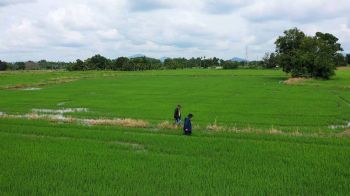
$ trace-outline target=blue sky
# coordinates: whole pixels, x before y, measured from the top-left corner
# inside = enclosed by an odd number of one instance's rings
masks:
[[[345,51],[350,53],[350,11],[349,0],[328,1],[324,0],[192,0],[62,0],[0,0],[0,60],[12,61],[38,60],[43,59],[52,60],[73,61],[78,58],[85,59],[98,53],[110,58],[115,58],[119,56],[129,56],[139,53],[158,58],[165,56],[170,57],[214,56],[226,59],[236,56],[245,57],[245,50],[247,46],[249,59],[260,59],[267,52],[274,51],[274,41],[285,30],[296,26],[308,34],[313,34],[318,31],[331,33],[338,37]]]

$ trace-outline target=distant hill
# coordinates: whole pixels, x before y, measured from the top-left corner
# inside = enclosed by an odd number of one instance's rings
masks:
[[[135,58],[142,57],[146,57],[146,55],[142,54],[136,54],[128,57],[131,58]]]
[[[171,58],[169,57],[161,57],[159,60],[162,62],[166,61],[164,60]]]
[[[242,58],[236,57],[233,58],[229,60],[235,62],[244,62],[247,60]]]

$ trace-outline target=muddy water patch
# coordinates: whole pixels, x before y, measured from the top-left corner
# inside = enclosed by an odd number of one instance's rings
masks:
[[[1,118],[5,118],[20,119],[38,120],[47,120],[57,122],[64,122],[71,123],[75,121],[75,119],[70,117],[66,117],[60,114],[55,115],[51,114],[45,114],[31,113],[27,113],[29,114],[16,115],[12,115],[8,114],[0,115]]]
[[[24,88],[18,90],[27,91],[35,91],[42,90],[42,88],[28,87],[30,88]]]
[[[69,113],[84,112],[88,112],[88,109],[86,108],[65,108],[61,109],[56,109],[58,110],[52,109],[32,109],[32,112],[37,113],[55,114],[62,114]]]
[[[331,125],[327,127],[334,130],[337,129],[343,129],[350,128],[350,121],[348,122],[346,123],[348,124],[340,125]]]
[[[32,109],[31,113],[16,115],[8,115],[4,113],[0,115],[0,118],[8,118],[36,120],[47,120],[57,122],[74,123],[91,126],[99,125],[116,126],[126,127],[139,128],[146,128],[150,126],[150,123],[147,121],[139,119],[124,118],[104,119],[87,119],[77,118],[64,115],[68,113],[88,112],[89,110],[86,108],[65,108],[63,109],[56,109],[58,110],[50,109]]]
[[[25,119],[34,120],[47,120],[57,122],[61,122],[72,123],[77,121],[78,119],[69,116],[65,116],[64,114],[69,113],[84,112],[88,112],[88,108],[65,108],[61,109],[56,109],[58,110],[50,109],[32,109],[31,113],[23,114],[10,114],[0,113],[0,117],[5,118]]]

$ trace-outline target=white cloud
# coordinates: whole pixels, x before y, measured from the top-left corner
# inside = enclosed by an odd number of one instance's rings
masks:
[[[286,0],[282,1],[278,0],[268,0],[270,1],[257,0],[256,2],[247,7],[243,14],[247,19],[256,22],[262,22],[271,20],[294,21],[300,23],[311,23],[316,21],[325,20],[341,17],[347,17],[350,10],[349,5],[348,7],[349,1],[347,0],[339,0],[335,2],[326,0]]]
[[[36,1],[34,0],[1,0],[0,3],[0,7],[8,6],[18,4],[27,3],[31,3]]]
[[[0,0],[0,29],[0,59],[9,61],[46,59],[51,60],[74,60],[78,58],[84,59],[96,53],[112,58],[140,53],[156,57],[169,56],[216,56],[222,58],[230,58],[234,56],[244,57],[246,45],[249,49],[249,55],[252,60],[262,56],[265,52],[274,50],[274,41],[285,29],[297,27],[310,34],[320,31],[332,33],[338,37],[346,52],[350,52],[350,11],[347,0],[340,0],[336,2],[321,0],[288,0],[284,1],[276,0],[190,0],[87,0],[63,0],[59,1],[51,0]]]

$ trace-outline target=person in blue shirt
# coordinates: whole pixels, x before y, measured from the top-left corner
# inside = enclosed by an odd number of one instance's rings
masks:
[[[184,123],[184,129],[183,127],[184,131],[184,134],[187,135],[191,135],[192,133],[192,128],[191,119],[193,118],[193,114],[190,114],[185,118]]]

